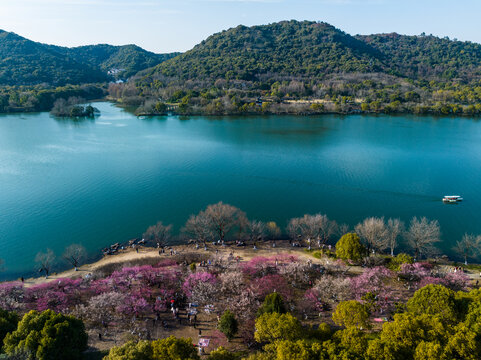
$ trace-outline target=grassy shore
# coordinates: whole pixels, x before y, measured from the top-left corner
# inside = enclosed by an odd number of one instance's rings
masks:
[[[176,245],[169,247],[176,253],[172,257],[168,248],[165,253],[159,256],[159,249],[150,247],[139,247],[137,251],[131,248],[120,250],[116,255],[107,255],[98,261],[80,266],[77,271],[71,269],[50,275],[47,279],[43,276],[29,278],[25,280],[25,287],[56,281],[60,279],[69,278],[79,278],[109,265],[119,265],[123,264],[128,265],[133,263],[138,264],[143,261],[148,262],[154,259],[177,258],[180,256],[194,253],[198,253],[214,257],[228,257],[232,252],[234,257],[240,256],[241,261],[246,261],[256,256],[270,256],[282,253],[291,253],[306,259],[310,259],[316,263],[321,263],[322,261],[313,257],[302,248],[290,247],[287,241],[276,241],[276,247],[272,247],[272,242],[264,243],[258,246],[257,250],[254,250],[252,246],[241,247],[237,247],[233,245],[225,246],[215,246],[211,244],[207,244],[207,251],[202,247],[196,249],[194,245]]]
[[[79,278],[109,265],[122,265],[139,264],[143,261],[150,262],[155,259],[162,259],[171,257],[176,258],[180,256],[195,253],[206,255],[213,257],[228,257],[232,252],[234,257],[240,256],[241,261],[247,261],[256,256],[272,256],[276,254],[294,254],[306,260],[309,259],[314,263],[322,264],[325,260],[316,258],[304,248],[295,247],[291,247],[287,240],[276,240],[276,247],[272,247],[272,242],[267,242],[260,244],[255,251],[252,246],[238,247],[234,245],[222,246],[207,245],[207,251],[202,247],[196,249],[194,245],[176,245],[169,247],[176,253],[172,257],[168,249],[164,254],[159,255],[159,249],[150,247],[139,247],[137,251],[131,248],[120,250],[116,255],[107,255],[95,262],[86,264],[78,267],[78,271],[71,269],[50,275],[47,279],[44,276],[25,279],[25,287],[46,283],[66,278]],[[467,266],[462,265],[465,273],[474,281],[481,278],[481,264],[471,264]],[[362,267],[358,266],[351,266],[349,272],[353,274],[358,274],[362,272]],[[443,267],[451,267],[459,264],[452,262],[447,262]]]

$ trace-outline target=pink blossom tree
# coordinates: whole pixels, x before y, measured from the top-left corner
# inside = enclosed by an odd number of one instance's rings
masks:
[[[388,306],[392,304],[394,300],[394,292],[392,286],[388,283],[392,279],[394,274],[385,267],[380,266],[368,269],[367,269],[360,275],[351,279],[351,285],[355,299],[359,301],[368,299],[375,302],[376,307],[383,311],[387,310]]]

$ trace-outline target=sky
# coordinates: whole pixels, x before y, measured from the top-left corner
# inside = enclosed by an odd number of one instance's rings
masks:
[[[148,50],[159,53],[188,50],[211,34],[242,24],[249,26],[291,19],[321,21],[327,22],[352,35],[395,32],[413,35],[424,33],[481,43],[481,0],[318,0],[105,0],[0,0],[0,29],[13,32],[35,41],[64,46],[76,46],[101,43],[107,43],[115,45],[136,44]]]

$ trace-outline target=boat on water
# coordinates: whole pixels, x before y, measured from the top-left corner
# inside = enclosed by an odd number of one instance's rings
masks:
[[[461,201],[464,199],[461,196],[457,195],[446,195],[448,196],[444,196],[442,200],[446,203],[456,203]]]

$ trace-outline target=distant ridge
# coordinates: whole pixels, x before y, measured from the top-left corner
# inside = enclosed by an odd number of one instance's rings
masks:
[[[32,41],[10,32],[0,30],[0,85],[32,85],[41,84],[56,85],[104,82],[113,79],[108,74],[109,69],[117,69],[116,76],[126,78],[143,69],[154,66],[178,54],[154,54],[134,45],[119,46],[103,45],[95,45],[70,48],[48,45]]]

